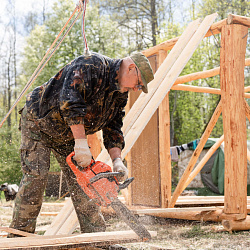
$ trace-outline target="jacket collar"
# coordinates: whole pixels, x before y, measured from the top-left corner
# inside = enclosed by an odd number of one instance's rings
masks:
[[[110,92],[117,91],[121,90],[120,89],[120,87],[118,81],[119,76],[120,68],[122,61],[122,59],[113,59],[110,66]]]

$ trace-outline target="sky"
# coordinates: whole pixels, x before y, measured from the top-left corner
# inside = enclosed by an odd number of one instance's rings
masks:
[[[20,25],[23,20],[24,16],[26,16],[30,11],[34,10],[40,12],[42,11],[43,6],[43,2],[45,1],[46,5],[50,6],[48,5],[54,0],[48,1],[50,0],[43,0],[38,1],[32,0],[1,0],[0,17],[0,38],[4,33],[4,27],[9,23],[11,16],[11,11],[13,7],[8,3],[10,2],[8,1],[15,2],[15,8],[17,24],[17,29],[18,33],[17,38],[17,43],[23,43],[23,39],[22,34],[25,32],[22,32],[23,27],[24,26]]]

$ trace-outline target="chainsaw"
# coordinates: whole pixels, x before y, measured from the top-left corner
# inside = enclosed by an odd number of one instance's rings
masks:
[[[89,166],[81,169],[74,164],[72,158],[76,154],[73,152],[67,156],[66,161],[67,163],[74,173],[76,177],[78,183],[89,198],[95,202],[98,206],[102,206],[107,207],[111,206],[115,211],[118,216],[123,219],[130,228],[140,237],[142,241],[146,241],[151,239],[151,235],[146,229],[139,221],[130,211],[118,198],[118,194],[120,190],[126,188],[134,179],[133,177],[126,179],[121,185],[116,178],[124,175],[120,172],[112,172],[111,167],[104,163],[99,161],[92,160]]]

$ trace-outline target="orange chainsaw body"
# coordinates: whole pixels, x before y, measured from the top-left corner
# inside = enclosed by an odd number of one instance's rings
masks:
[[[73,151],[66,159],[67,164],[68,164],[74,173],[76,177],[78,183],[90,199],[94,199],[97,205],[102,206],[108,207],[111,203],[118,195],[119,189],[119,185],[117,180],[114,176],[106,178],[102,178],[95,180],[95,178],[98,174],[105,173],[111,173],[112,171],[111,167],[106,164],[102,162],[93,160],[89,166],[85,168],[81,171],[72,161],[72,157],[75,155]]]

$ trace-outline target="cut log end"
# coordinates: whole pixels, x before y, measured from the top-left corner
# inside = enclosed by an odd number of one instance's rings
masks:
[[[246,219],[237,221],[233,220],[223,220],[222,223],[223,227],[228,231],[230,232],[233,231],[241,231],[250,230],[250,216],[247,216]]]

